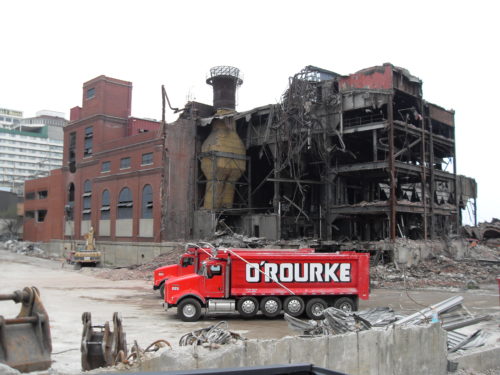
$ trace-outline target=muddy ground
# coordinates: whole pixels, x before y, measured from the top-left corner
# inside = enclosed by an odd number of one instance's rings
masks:
[[[159,293],[152,290],[152,282],[144,280],[113,280],[97,278],[90,269],[75,270],[61,262],[22,255],[0,249],[0,293],[8,293],[26,286],[35,286],[39,288],[44,305],[49,314],[52,332],[54,369],[61,373],[80,373],[80,343],[82,327],[81,316],[84,311],[91,311],[94,324],[101,324],[107,320],[111,321],[113,312],[121,312],[129,346],[136,340],[143,349],[156,339],[165,339],[176,345],[182,335],[195,329],[208,326],[220,320],[228,320],[230,329],[250,338],[278,338],[293,334],[282,317],[274,319],[259,318],[247,321],[240,319],[237,314],[212,316],[194,323],[186,323],[178,320],[174,309],[166,312],[162,309]],[[495,318],[488,326],[498,328],[499,306],[498,286],[494,284],[481,284],[478,290],[463,290],[456,288],[415,290],[407,291],[399,289],[373,289],[369,301],[360,301],[360,309],[379,306],[390,306],[396,311],[408,314],[434,303],[455,295],[464,295],[465,304],[472,313],[483,314],[493,314]],[[1,302],[0,307],[0,315],[11,317],[17,314],[19,307],[12,302]]]

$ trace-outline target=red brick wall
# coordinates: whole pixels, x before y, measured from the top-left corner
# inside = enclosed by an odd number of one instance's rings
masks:
[[[158,132],[160,128],[160,123],[156,121],[135,118],[131,117],[133,118],[129,118],[128,129],[128,135],[136,135],[145,132],[145,131],[150,132]]]
[[[52,170],[50,176],[33,180],[29,180],[25,182],[25,193],[29,193],[34,192],[37,197],[33,200],[25,200],[24,207],[24,211],[48,210],[44,222],[38,222],[34,219],[25,218],[23,235],[24,240],[36,242],[46,242],[52,239],[59,239],[63,238],[64,222],[64,200],[63,183],[62,169]],[[37,191],[47,190],[48,194],[47,199],[38,199]]]
[[[98,234],[102,193],[106,188],[110,193],[110,203],[111,236],[102,238],[108,240],[147,241],[161,242],[161,198],[163,141],[158,131],[139,133],[138,129],[146,127],[156,131],[159,127],[159,123],[154,121],[135,119],[136,129],[128,137],[132,84],[128,82],[102,76],[84,83],[82,108],[72,108],[72,122],[64,128],[64,149],[63,168],[59,175],[59,180],[50,182],[57,194],[57,211],[60,212],[58,228],[51,238],[64,238],[64,207],[68,202],[70,183],[75,186],[73,213],[75,238],[80,239],[83,203],[83,184],[89,179],[92,183],[91,210],[91,221],[98,239]],[[118,195],[123,187],[129,187],[133,196],[133,237],[117,238],[115,234],[115,223],[117,212]],[[138,238],[141,213],[142,189],[147,184],[151,184],[153,191],[154,238]],[[75,149],[76,171],[72,174],[68,168],[69,154],[69,139],[72,132],[76,133],[76,145]],[[50,238],[37,233],[43,232],[45,223],[28,223],[28,235],[35,240],[45,241]],[[84,158],[84,145],[85,129],[89,126],[93,126],[92,154]],[[142,153],[153,153],[153,164],[141,165]],[[120,170],[120,158],[131,157],[130,168]],[[111,161],[111,171],[101,173],[101,166],[104,161]],[[39,179],[28,184],[32,189],[49,182]],[[88,88],[95,88],[95,96],[91,99],[86,98]],[[54,222],[55,217],[50,217],[50,222]],[[47,201],[42,204],[52,204]]]
[[[388,64],[381,67],[372,68],[352,74],[346,77],[341,77],[339,84],[341,90],[346,90],[354,88],[363,89],[361,88],[378,89],[393,89],[393,66]]]
[[[104,76],[99,76],[83,84],[82,107],[81,117],[84,118],[94,115],[101,114],[105,114],[116,117],[127,118],[131,115],[131,105],[132,83]],[[95,89],[95,96],[92,98],[87,98],[88,89]]]

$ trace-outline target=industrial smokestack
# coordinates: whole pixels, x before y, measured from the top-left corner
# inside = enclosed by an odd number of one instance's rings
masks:
[[[217,66],[210,69],[210,75],[205,82],[213,87],[213,105],[216,110],[224,109],[229,110],[235,110],[235,96],[237,87],[243,83],[239,69],[231,66]]]

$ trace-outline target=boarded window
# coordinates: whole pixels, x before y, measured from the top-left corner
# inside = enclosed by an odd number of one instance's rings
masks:
[[[142,212],[141,217],[144,218],[152,218],[153,216],[153,194],[151,185],[145,185],[142,192]]]
[[[25,218],[28,219],[34,219],[35,217],[35,212],[33,211],[26,211],[25,214]]]
[[[104,190],[102,194],[101,211],[101,220],[108,220],[110,217],[110,194],[108,190]]]
[[[27,200],[31,200],[35,199],[35,192],[30,192],[25,194],[25,199]]]
[[[120,192],[118,201],[117,210],[117,219],[128,219],[132,218],[133,211],[133,203],[131,191],[127,188],[123,188]]]

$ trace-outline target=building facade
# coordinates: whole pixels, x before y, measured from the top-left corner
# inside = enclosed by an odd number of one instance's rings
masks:
[[[21,111],[3,108],[0,108],[0,128],[7,129],[13,129],[19,126],[23,117],[23,112]]]
[[[21,194],[23,190],[23,184],[25,180],[47,175],[51,169],[62,167],[63,145],[63,128],[67,121],[60,112],[48,111],[39,111],[33,118],[22,118],[22,112],[15,111],[19,116],[15,117],[11,116],[11,121],[5,122],[6,114],[0,115],[5,120],[0,130],[0,187]]]
[[[160,205],[163,139],[159,122],[131,117],[132,83],[102,76],[83,84],[82,106],[71,108],[70,122],[64,127],[64,145],[63,168],[47,178],[48,197],[57,196],[58,204],[53,206],[49,197],[43,204],[44,208],[38,207],[40,200],[38,192],[41,180],[27,181],[26,186],[26,197],[35,196],[33,200],[26,200],[25,212],[42,210],[42,221],[38,215],[28,218],[24,233],[25,239],[33,240],[43,223],[60,228],[51,234],[49,239],[81,239],[93,226],[97,239],[108,241],[160,241]]]

